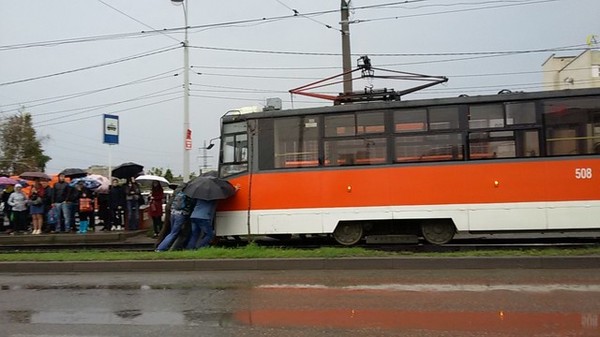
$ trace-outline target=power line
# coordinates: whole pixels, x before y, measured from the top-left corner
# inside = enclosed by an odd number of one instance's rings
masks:
[[[142,25],[153,30],[161,33],[165,36],[178,42],[180,42],[180,41],[169,35],[149,25],[133,17],[126,13],[107,3],[101,0],[96,0],[108,7],[125,16]]]
[[[182,46],[177,46],[167,47],[148,52],[143,53],[130,56],[98,64],[55,73],[24,79],[1,83],[0,82],[0,86],[4,86],[27,82],[42,79],[68,74],[81,71],[115,64],[133,60],[141,58],[155,55],[159,54],[180,48]]]
[[[475,11],[491,9],[496,9],[500,8],[520,6],[527,5],[559,1],[561,0],[537,0],[535,1],[522,2],[516,3],[499,5],[483,7],[451,10],[436,12],[427,13],[413,14],[397,16],[380,18],[370,19],[364,19],[354,20],[350,23],[365,23],[370,22],[392,20],[408,18],[436,15],[454,13]],[[499,1],[493,1],[493,3],[501,2]],[[512,2],[510,1],[501,1],[503,2]]]
[[[185,27],[167,28],[159,30],[141,31],[125,33],[112,34],[54,40],[42,41],[9,45],[0,46],[0,51],[4,51],[28,48],[55,46],[66,44],[92,42],[140,37],[149,37],[153,35],[179,32],[183,32],[186,28],[191,31],[194,30],[232,26],[251,23],[262,23],[278,21],[285,19],[296,18],[296,15],[283,15],[285,16],[265,17],[223,22]],[[375,8],[423,1],[425,0],[415,0],[413,1],[402,1],[383,4],[358,7],[353,9],[357,10]],[[316,16],[326,14],[339,12],[339,9],[326,10],[304,13],[303,16]]]
[[[286,79],[284,80],[294,79],[317,80],[322,78],[307,77],[289,76],[288,77],[282,76],[273,76],[251,75],[245,75],[233,74],[211,73],[203,72],[201,73],[196,73],[194,74],[205,76],[210,76],[233,77],[247,78],[270,79]]]
[[[572,51],[588,49],[589,45],[584,44],[570,46],[527,50],[499,51],[460,52],[419,53],[353,53],[352,56],[360,56],[367,55],[377,57],[412,57],[435,56],[496,56],[522,54],[546,52]],[[319,52],[284,51],[272,50],[249,49],[237,48],[232,48],[205,46],[188,46],[191,48],[207,50],[250,53],[265,54],[294,55],[317,56],[333,56],[338,57],[342,55],[341,53]]]
[[[340,32],[342,33],[344,32],[340,29],[334,28],[330,25],[322,22],[313,18],[304,15],[295,9],[292,8],[287,5],[281,1],[279,0],[274,0],[276,1],[283,6],[293,11],[294,15],[295,16],[299,16],[307,19],[318,24],[327,28],[328,29],[332,29]]]
[[[18,106],[18,107],[4,111],[4,112],[8,112],[17,111],[20,106],[27,105],[27,108],[31,108],[55,103],[72,99],[78,98],[89,95],[97,93],[127,86],[132,85],[140,84],[160,80],[178,75],[178,72],[174,75],[160,77],[160,76],[180,70],[182,68],[178,68],[173,70],[150,76],[140,79],[116,85],[88,91],[52,97],[43,98],[34,100],[11,104],[4,105],[8,107],[13,106]],[[44,102],[37,104],[29,105],[29,103],[35,103],[37,102]]]
[[[105,113],[97,114],[89,116],[83,117],[78,118],[65,121],[53,122],[45,121],[41,122],[35,126],[37,127],[43,127],[61,124],[65,124],[83,120],[101,116]],[[120,112],[130,111],[133,110],[145,107],[152,106],[171,101],[182,98],[180,96],[172,98],[163,100],[147,104],[120,110],[108,112],[106,113],[112,114],[116,114]],[[70,115],[66,117],[71,117]]]
[[[175,89],[179,89],[179,86],[174,87],[158,91],[144,95],[129,99],[115,102],[106,103],[94,106],[82,107],[63,110],[42,113],[38,113],[33,116],[37,117],[42,116],[53,115],[65,112],[77,111],[86,110],[82,112],[87,112],[95,110],[102,108],[120,104],[127,103],[135,101],[140,100],[157,97],[167,95],[174,94],[176,93],[167,93],[167,92]],[[61,116],[57,118],[62,118]]]
[[[163,90],[153,93],[148,94],[125,100],[121,101],[104,104],[97,106],[91,107],[81,109],[73,109],[36,114],[33,116],[45,116],[60,113],[68,112],[73,111],[77,111],[77,112],[57,117],[52,118],[52,121],[60,120],[83,114],[105,108],[111,106],[132,102],[140,100],[148,99],[170,95],[179,94],[178,92],[168,93],[167,91],[175,89],[170,87],[169,89]],[[38,124],[43,124],[51,120],[45,120],[35,123]]]

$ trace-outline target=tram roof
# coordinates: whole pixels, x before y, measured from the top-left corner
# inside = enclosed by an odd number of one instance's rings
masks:
[[[515,92],[490,95],[466,96],[426,99],[399,101],[385,101],[365,102],[308,108],[277,110],[269,110],[253,112],[233,114],[228,113],[221,118],[225,121],[230,121],[301,115],[311,115],[363,111],[418,107],[456,105],[486,103],[509,102],[558,98],[570,98],[575,97],[600,95],[600,88],[587,88],[583,89],[570,89],[549,91],[529,92]]]

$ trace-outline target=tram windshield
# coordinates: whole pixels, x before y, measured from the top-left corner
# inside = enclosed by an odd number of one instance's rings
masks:
[[[248,156],[249,152],[248,147],[248,136],[246,132],[247,127],[245,122],[239,122],[241,123],[225,124],[223,127],[223,134],[221,144],[221,166],[220,177],[226,177],[240,173],[248,170]]]

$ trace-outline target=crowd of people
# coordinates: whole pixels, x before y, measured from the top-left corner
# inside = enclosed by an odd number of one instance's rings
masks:
[[[107,193],[97,193],[85,187],[83,180],[75,184],[67,182],[64,174],[59,174],[57,182],[51,187],[48,181],[40,179],[35,180],[28,193],[23,192],[23,186],[19,184],[8,185],[2,193],[2,203],[4,217],[1,222],[0,231],[10,234],[72,233],[76,232],[83,233],[94,229],[98,226],[102,226],[102,231],[123,230],[136,230],[140,228],[140,208],[143,204],[148,203],[148,214],[152,218],[154,235],[157,236],[162,227],[164,191],[161,185],[156,181],[152,183],[152,187],[147,201],[142,197],[140,185],[136,181],[134,177],[128,178],[125,183],[121,184],[119,179],[113,179]]]
[[[87,187],[83,180],[68,182],[64,174],[59,174],[58,181],[51,186],[47,180],[39,179],[34,181],[28,192],[24,192],[23,188],[20,184],[8,185],[2,193],[2,202],[4,217],[0,222],[0,231],[12,235],[16,234],[67,233],[85,233],[89,230],[94,231],[98,226],[103,231],[136,230],[140,228],[140,207],[147,203],[147,212],[152,221],[152,228],[157,241],[155,250],[159,252],[177,249],[197,249],[209,246],[214,238],[213,222],[216,210],[217,200],[207,200],[189,197],[183,191],[188,183],[182,184],[176,188],[164,214],[163,207],[166,195],[159,181],[153,181],[147,199],[142,196],[142,189],[134,177],[129,178],[123,183],[117,178],[113,179],[107,191],[100,193]]]

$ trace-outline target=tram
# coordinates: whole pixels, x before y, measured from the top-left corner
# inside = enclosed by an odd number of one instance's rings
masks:
[[[595,231],[600,230],[600,89],[583,89],[416,100],[369,102],[290,110],[230,111],[221,118],[219,176],[240,187],[235,196],[220,202],[215,224],[216,236],[327,234],[344,246],[375,238],[415,236],[434,244],[446,244],[458,233],[493,233]]]

